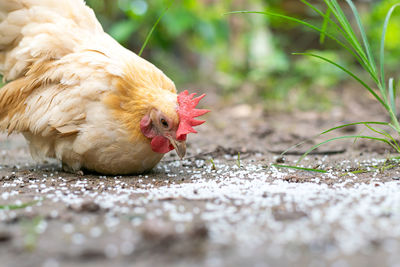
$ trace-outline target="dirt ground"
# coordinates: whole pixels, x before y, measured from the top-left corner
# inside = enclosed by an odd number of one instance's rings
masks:
[[[0,266],[197,266],[400,266],[400,170],[397,161],[390,159],[392,152],[383,144],[362,140],[343,140],[325,145],[300,163],[307,167],[328,170],[328,174],[272,167],[274,163],[292,165],[307,148],[326,137],[310,138],[322,131],[343,123],[358,121],[377,121],[387,120],[380,108],[369,97],[361,97],[342,95],[348,102],[325,113],[306,112],[284,113],[266,112],[256,105],[230,104],[215,108],[208,116],[208,123],[199,128],[199,134],[190,137],[187,158],[180,162],[174,153],[167,155],[154,171],[145,175],[117,177],[90,175],[79,176],[62,172],[58,163],[50,161],[38,165],[31,159],[24,140],[21,136],[0,136],[0,248]],[[339,130],[334,135],[350,135],[366,131],[360,126]],[[287,148],[306,139],[305,145],[294,149],[283,158],[278,155]],[[212,106],[215,100],[211,97],[205,105]]]

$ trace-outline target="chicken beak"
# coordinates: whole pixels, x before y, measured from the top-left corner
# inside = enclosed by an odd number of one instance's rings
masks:
[[[176,152],[180,159],[183,159],[186,153],[186,142],[184,141],[178,141],[172,138],[169,138],[170,143],[172,144],[175,149]]]

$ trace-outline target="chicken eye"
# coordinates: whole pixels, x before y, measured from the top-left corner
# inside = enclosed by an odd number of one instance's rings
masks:
[[[169,126],[168,122],[163,118],[162,119],[161,117],[160,122],[163,126],[163,127],[168,128]]]

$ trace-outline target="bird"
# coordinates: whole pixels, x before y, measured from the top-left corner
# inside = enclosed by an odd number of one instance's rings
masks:
[[[195,108],[205,95],[198,96],[185,90],[178,94],[174,82],[154,65],[121,45],[104,31],[93,10],[82,0],[0,0],[0,73],[5,84],[0,90],[0,130],[9,134],[22,133],[28,144],[30,153],[35,160],[40,161],[49,158],[58,159],[65,171],[76,173],[86,171],[109,175],[141,174],[154,168],[166,153],[174,149],[180,158],[185,157],[187,134],[196,132],[194,127],[206,122],[194,118],[206,114],[209,110]]]

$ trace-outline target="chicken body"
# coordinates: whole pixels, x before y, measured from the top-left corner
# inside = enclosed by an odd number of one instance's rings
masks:
[[[92,10],[84,4],[84,0],[0,0],[0,71],[7,83],[0,91],[0,128],[5,131],[22,133],[28,142],[32,156],[36,159],[58,158],[69,171],[77,171],[86,169],[106,174],[119,174],[142,173],[154,167],[169,149],[157,149],[151,138],[163,130],[154,120],[161,116],[163,124],[167,120],[170,133],[176,131],[179,124],[179,116],[177,112],[177,96],[174,83],[156,67],[120,45],[103,31]],[[151,117],[156,125],[152,129],[157,133],[145,135],[144,124]],[[169,141],[174,142],[172,135],[168,135]]]

